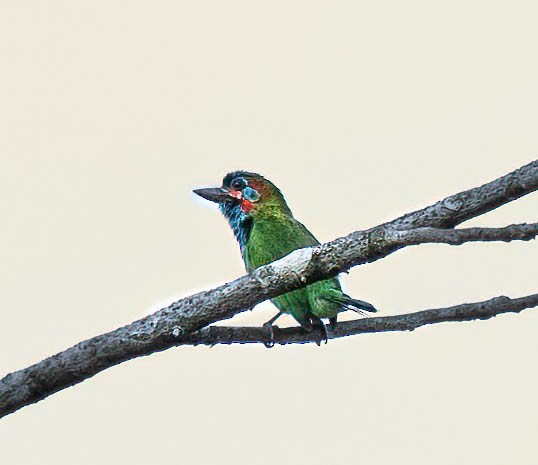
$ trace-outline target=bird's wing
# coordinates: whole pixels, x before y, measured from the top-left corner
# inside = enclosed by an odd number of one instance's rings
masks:
[[[302,243],[301,248],[317,245],[321,244],[315,237],[302,223],[298,221],[293,218],[294,225],[297,229],[299,234],[298,235],[300,238]]]
[[[281,217],[277,219],[259,220],[255,221],[246,246],[244,252],[244,259],[248,271],[283,257],[293,251],[297,249],[308,247],[319,244],[315,237],[306,229],[306,227],[292,217]]]

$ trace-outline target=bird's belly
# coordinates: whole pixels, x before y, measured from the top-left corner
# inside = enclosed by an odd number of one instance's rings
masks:
[[[320,318],[334,318],[338,313],[340,309],[340,305],[330,301],[324,297],[324,291],[328,288],[339,288],[338,282],[333,279],[318,282],[301,289],[284,294],[271,300],[274,305],[282,312],[289,314],[295,318],[301,325],[306,327],[310,326],[310,320],[312,316]]]
[[[307,294],[306,289],[298,289],[298,290],[290,292],[274,298],[271,301],[281,312],[289,314],[300,324],[306,327],[310,327],[310,307]]]

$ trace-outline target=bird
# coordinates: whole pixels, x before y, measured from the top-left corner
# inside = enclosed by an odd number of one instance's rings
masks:
[[[295,218],[279,188],[260,174],[241,170],[231,172],[225,175],[220,187],[194,189],[193,192],[204,199],[217,203],[222,213],[227,220],[237,240],[246,269],[249,273],[259,267],[281,258],[297,249],[315,246],[320,243],[309,230]],[[353,298],[343,292],[338,276],[310,284],[306,286],[271,299],[272,303],[277,307],[278,313],[263,325],[270,330],[269,347],[274,345],[273,323],[284,314],[289,314],[309,333],[316,326],[320,326],[325,335],[325,343],[328,339],[328,332],[323,319],[328,319],[332,330],[336,328],[338,313],[347,310],[352,310],[362,315],[366,312],[377,312],[376,308],[370,303]]]

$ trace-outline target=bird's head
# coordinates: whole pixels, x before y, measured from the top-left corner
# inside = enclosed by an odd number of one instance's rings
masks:
[[[193,192],[206,199],[217,203],[225,215],[229,218],[231,214],[250,217],[254,219],[259,215],[276,210],[282,213],[291,214],[284,198],[279,189],[271,182],[259,174],[243,171],[236,171],[227,174],[223,179],[221,187],[196,189]]]

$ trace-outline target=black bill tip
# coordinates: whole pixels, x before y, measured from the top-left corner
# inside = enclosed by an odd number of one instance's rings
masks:
[[[219,187],[220,188],[210,188],[194,189],[193,192],[203,198],[210,201],[218,203],[223,203],[231,201],[234,199],[227,190]]]

